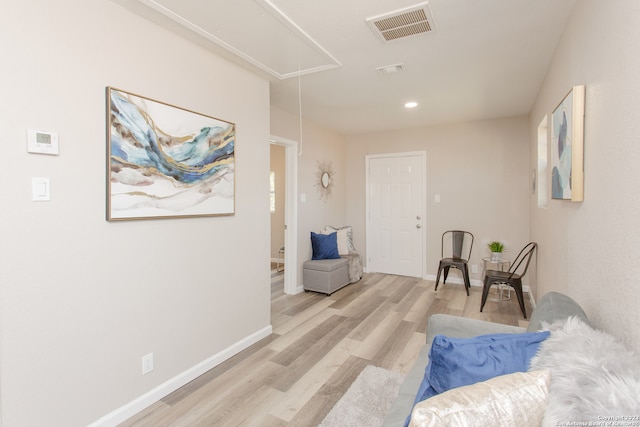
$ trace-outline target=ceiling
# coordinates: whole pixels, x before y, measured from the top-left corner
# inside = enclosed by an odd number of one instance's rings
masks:
[[[406,0],[114,0],[150,19],[249,69],[270,80],[271,104],[344,134],[352,134],[428,126],[433,124],[512,116],[529,113],[575,0]],[[431,30],[420,34],[384,41],[366,20],[394,12],[411,12],[415,5],[419,16],[423,10]],[[383,73],[378,68],[399,64],[402,71]],[[411,21],[395,19],[406,30],[412,28]],[[419,105],[412,109],[404,108],[406,101],[415,101]]]

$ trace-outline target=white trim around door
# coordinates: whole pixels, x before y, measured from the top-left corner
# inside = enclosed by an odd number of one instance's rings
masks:
[[[367,271],[424,278],[426,262],[426,151],[393,153],[366,156],[366,221]]]
[[[298,219],[297,208],[298,156],[298,142],[272,135],[270,138],[270,143],[285,147],[285,237],[285,251],[284,292],[287,294],[296,294],[302,291],[297,285],[298,269],[297,242]]]

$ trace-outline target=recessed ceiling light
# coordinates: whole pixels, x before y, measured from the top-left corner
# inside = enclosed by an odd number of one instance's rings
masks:
[[[413,101],[412,101],[404,104],[405,108],[413,108],[417,107],[418,103]]]

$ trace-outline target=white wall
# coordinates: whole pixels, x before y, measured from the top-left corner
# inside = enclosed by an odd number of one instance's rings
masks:
[[[481,280],[482,264],[481,258],[491,255],[485,245],[492,240],[503,240],[510,251],[507,256],[513,258],[529,240],[528,219],[529,181],[528,122],[526,117],[510,118],[444,125],[410,130],[350,136],[346,138],[348,185],[347,210],[347,220],[354,225],[355,246],[364,254],[366,247],[365,229],[366,197],[365,155],[374,154],[426,151],[427,161],[426,187],[427,209],[427,245],[425,276],[436,276],[440,256],[441,236],[444,231],[450,229],[463,229],[471,231],[475,237],[471,263],[479,265],[479,273],[471,275],[472,279]],[[436,204],[433,197],[440,194],[441,202]]]
[[[632,348],[640,351],[640,313],[637,306],[640,299],[640,193],[637,186],[640,181],[640,97],[640,55],[640,32],[640,3],[636,0],[619,0],[612,2],[581,0],[576,2],[530,117],[531,153],[531,167],[535,167],[536,134],[538,125],[546,114],[550,114],[573,85],[586,84],[585,138],[585,194],[583,203],[550,200],[547,209],[538,209],[533,197],[531,201],[531,235],[541,244],[540,272],[538,284],[538,297],[551,290],[565,292],[580,302],[595,325],[620,337]]]
[[[271,111],[271,134],[283,138],[300,142],[301,154],[298,159],[298,285],[302,285],[302,264],[311,258],[310,231],[318,232],[326,225],[341,226],[346,225],[346,180],[345,150],[342,137],[336,133],[303,118],[303,133],[300,139],[300,126],[298,116],[272,106]],[[318,181],[318,162],[330,163],[335,172],[332,196],[326,201],[321,199],[316,185]],[[305,203],[301,201],[302,194],[306,199]]]
[[[269,173],[269,83],[162,29],[109,0],[31,0],[27,2],[4,2],[0,16],[0,44],[3,57],[0,73],[0,124],[4,163],[0,171],[0,326],[0,393],[3,426],[85,426],[244,339],[270,330],[268,177]],[[113,86],[236,123],[236,215],[224,217],[116,222],[105,222],[105,86]],[[26,153],[26,130],[32,128],[59,132],[60,156],[35,155]],[[51,202],[31,202],[31,177],[51,178]],[[141,376],[141,356],[151,351],[155,356],[155,371]]]

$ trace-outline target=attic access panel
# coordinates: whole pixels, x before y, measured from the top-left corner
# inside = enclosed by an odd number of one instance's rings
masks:
[[[235,0],[231,2],[227,0],[137,0],[142,4],[172,20],[206,40],[234,54],[278,79],[284,79],[317,72],[341,66],[341,63],[278,8],[269,0]]]

